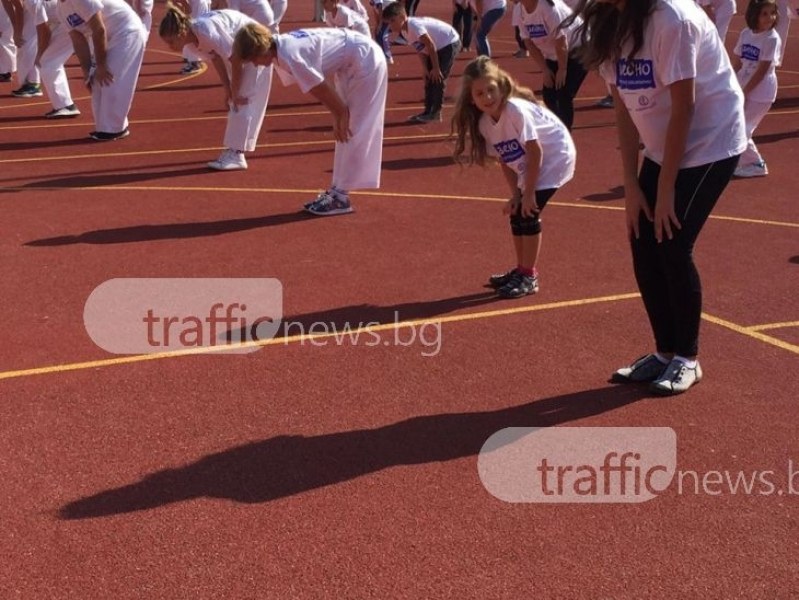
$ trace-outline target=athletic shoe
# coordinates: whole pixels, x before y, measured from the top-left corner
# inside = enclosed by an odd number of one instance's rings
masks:
[[[610,379],[611,383],[650,382],[657,380],[665,370],[667,365],[661,361],[653,354],[647,354],[635,360],[631,365],[623,367],[614,372]]]
[[[31,83],[27,82],[19,88],[10,92],[13,96],[22,98],[39,97],[43,96],[43,93],[41,89],[41,85],[37,83]]]
[[[317,199],[310,206],[306,206],[305,210],[310,213],[319,216],[331,216],[341,214],[347,214],[353,212],[350,201],[348,196],[341,196],[327,191],[320,194]]]
[[[408,119],[409,122],[424,123],[432,122],[436,121],[440,122],[442,120],[440,111],[432,113],[425,112],[413,116]]]
[[[734,172],[734,176],[740,178],[745,178],[762,177],[768,175],[768,170],[765,161],[762,161],[737,167]]]
[[[614,108],[614,103],[613,96],[609,94],[598,101],[595,106],[603,108]]]
[[[201,69],[201,63],[196,61],[188,61],[183,67],[180,71],[181,74],[188,74],[200,71]]]
[[[529,57],[529,53],[528,50],[524,49],[518,49],[513,55],[514,58],[525,58]]]
[[[660,376],[651,383],[649,388],[651,392],[660,395],[674,395],[682,393],[686,391],[693,385],[701,381],[703,373],[697,360],[695,368],[690,368],[678,359],[673,359],[668,365]]]
[[[128,128],[127,128],[119,132],[115,133],[96,131],[90,133],[91,138],[97,141],[112,141],[122,139],[128,137],[130,133]]]
[[[12,75],[9,71],[8,73],[0,73],[0,82],[4,83],[6,82],[10,82],[12,77]]]
[[[69,105],[58,109],[52,110],[45,114],[45,118],[52,119],[72,118],[80,115],[81,114],[79,110],[74,103]]]
[[[538,278],[534,276],[525,275],[515,270],[509,281],[497,290],[498,296],[502,298],[511,299],[519,298],[531,294],[536,294],[539,290]]]
[[[489,278],[488,285],[493,288],[496,289],[500,288],[508,283],[516,272],[518,268],[514,267],[506,272],[499,274],[492,274]]]
[[[225,171],[232,170],[246,170],[248,167],[246,159],[243,153],[228,148],[221,153],[218,159],[207,163],[208,167],[215,170]]]

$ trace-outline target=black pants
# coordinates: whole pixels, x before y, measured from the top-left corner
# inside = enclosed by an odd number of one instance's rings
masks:
[[[460,48],[460,44],[456,42],[442,48],[437,51],[438,60],[443,79],[439,82],[435,82],[428,78],[425,81],[425,113],[431,114],[440,112],[443,104],[446,81],[450,73],[454,63],[456,55]],[[428,55],[426,61],[428,70],[432,69],[432,61]]]
[[[465,7],[456,4],[453,14],[452,25],[461,37],[462,44],[464,48],[469,48],[471,45],[473,18],[473,12],[469,6]]]
[[[406,12],[409,16],[415,16],[420,0],[405,0],[405,4]]]
[[[558,90],[554,87],[544,87],[542,94],[545,105],[560,118],[563,123],[571,130],[574,116],[574,107],[573,103],[581,85],[587,74],[581,63],[571,55],[569,55],[567,65],[567,73],[564,86]],[[558,70],[558,65],[557,61],[546,60],[547,65],[555,76]]]
[[[662,353],[675,353],[684,357],[698,355],[698,342],[702,303],[702,291],[700,278],[693,260],[693,250],[697,237],[721,194],[730,180],[740,157],[737,156],[696,167],[679,170],[675,185],[675,213],[681,225],[679,230],[672,226],[673,239],[658,243],[655,237],[653,224],[642,214],[639,223],[640,239],[631,239],[634,271],[655,338],[657,350]],[[639,184],[653,213],[655,207],[660,166],[645,158],[639,176]]]

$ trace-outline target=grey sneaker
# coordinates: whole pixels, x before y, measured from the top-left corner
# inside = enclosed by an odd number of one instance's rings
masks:
[[[677,359],[673,359],[668,365],[660,376],[650,384],[650,391],[659,395],[673,395],[682,393],[686,391],[693,385],[700,382],[702,378],[702,370],[697,360],[696,368],[690,368]]]
[[[532,276],[524,275],[518,271],[514,271],[509,280],[503,285],[497,289],[497,293],[500,298],[511,299],[520,298],[529,294],[536,294],[539,290],[538,276]]]
[[[652,382],[660,378],[668,366],[659,360],[654,354],[649,354],[638,358],[633,363],[628,366],[623,367],[614,372],[610,379],[611,383],[648,382]]]

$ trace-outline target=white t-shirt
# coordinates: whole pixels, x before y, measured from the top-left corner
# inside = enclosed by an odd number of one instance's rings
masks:
[[[353,30],[370,37],[370,30],[367,22],[359,15],[354,11],[340,4],[338,4],[335,19],[332,14],[328,12],[324,13],[325,23],[332,27],[340,27]]]
[[[206,13],[191,21],[191,29],[198,39],[196,47],[198,51],[207,56],[215,54],[228,61],[232,53],[234,39],[238,31],[248,24],[255,23],[255,20],[236,10],[224,9]]]
[[[527,168],[526,143],[537,139],[542,149],[542,163],[536,183],[536,190],[559,188],[573,177],[576,159],[576,150],[570,134],[559,118],[545,107],[521,98],[510,98],[498,121],[494,122],[493,118],[485,112],[480,118],[479,129],[486,141],[486,148],[488,156],[496,157],[518,175],[518,188],[525,191],[525,175]]]
[[[143,30],[142,21],[125,0],[62,0],[58,2],[57,15],[60,22],[65,23],[70,30],[74,29],[90,39],[91,31],[87,22],[97,13],[101,13],[106,31],[107,48],[113,46],[117,39],[129,33]]]
[[[736,0],[698,0],[698,4],[701,6],[712,6],[717,12],[722,11],[726,14],[736,14],[737,9]]]
[[[407,31],[404,36],[409,45],[413,47],[418,53],[427,54],[427,50],[424,44],[419,39],[421,36],[427,34],[431,39],[436,50],[437,51],[449,45],[459,41],[459,36],[457,32],[453,27],[446,23],[437,19],[429,17],[408,17],[407,24]]]
[[[554,0],[554,5],[550,5],[546,0],[539,0],[536,8],[532,13],[528,13],[521,4],[517,5],[521,8],[521,17],[520,34],[523,39],[530,39],[547,60],[557,60],[556,47],[556,40],[565,36],[567,37],[569,49],[575,47],[578,41],[575,30],[582,24],[582,18],[577,18],[568,28],[558,29],[561,23],[572,14],[572,10],[561,0]]]
[[[502,9],[506,8],[507,4],[506,0],[483,0],[482,5],[482,12],[480,15],[481,17],[488,13],[489,11],[497,9]],[[469,4],[476,15],[477,13],[476,0],[469,0]]]
[[[772,62],[765,76],[757,86],[749,92],[748,99],[758,102],[770,103],[776,99],[778,84],[776,74],[776,63],[780,54],[781,40],[774,29],[767,30],[756,34],[750,28],[744,28],[741,32],[734,50],[735,54],[741,58],[742,65],[737,74],[738,80],[742,88],[746,85],[756,71],[759,62],[763,61]]]
[[[295,30],[275,37],[277,45],[277,60],[273,63],[282,82],[286,86],[296,83],[304,94],[338,72],[348,68],[360,65],[362,48],[364,44],[378,50],[369,37],[350,30],[331,28],[316,28]]]
[[[645,145],[645,155],[659,165],[663,162],[666,133],[671,113],[671,100],[668,86],[678,81],[693,78],[695,87],[695,103],[681,168],[698,166],[740,154],[746,146],[743,111],[743,95],[724,47],[713,24],[701,14],[703,10],[695,3],[682,0],[658,0],[644,30],[644,44],[632,60],[627,60],[633,42],[627,43],[615,64],[608,60],[600,66],[600,73],[607,83],[616,87]]]

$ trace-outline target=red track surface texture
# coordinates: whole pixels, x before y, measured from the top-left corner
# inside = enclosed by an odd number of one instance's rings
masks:
[[[606,383],[608,373],[649,348],[650,338],[625,243],[613,112],[592,107],[604,88],[593,74],[581,90],[575,124],[579,173],[548,206],[540,294],[516,302],[497,302],[482,286],[487,275],[512,263],[512,250],[500,203],[505,193],[500,173],[452,166],[447,124],[406,125],[422,103],[417,58],[399,47],[390,77],[382,190],[355,195],[355,214],[327,219],[307,218],[297,209],[327,184],[332,161],[331,118],[311,98],[276,82],[260,142],[246,172],[214,173],[204,167],[219,151],[224,126],[223,97],[213,71],[180,77],[180,59],[152,35],[125,141],[102,144],[89,141],[90,109],[74,65],[69,70],[82,117],[56,124],[41,118],[50,105],[41,99],[0,98],[0,266],[5,316],[0,321],[0,516],[0,599],[179,598],[794,598],[799,594],[797,496],[788,495],[788,467],[799,470],[797,434],[799,222],[795,193],[799,90],[799,42],[793,33],[778,100],[756,135],[771,172],[767,179],[732,181],[696,248],[705,286],[702,358],[707,380],[686,395],[666,400]],[[125,359],[94,346],[83,325],[83,307],[93,288],[117,277],[274,277],[282,280],[286,319],[337,324],[442,319],[440,353],[427,358],[421,345],[397,346],[389,328],[379,346],[302,339],[269,345],[252,354]],[[685,471],[774,472],[781,494],[679,491],[676,484],[645,504],[508,504],[489,494],[478,476],[478,452],[494,431],[515,426],[673,427],[677,435],[677,468]],[[511,58],[515,48],[508,18],[500,24],[493,44],[499,61],[533,88],[541,81],[531,61]],[[284,30],[308,24],[308,2],[292,0]],[[422,0],[420,9],[447,19],[447,3]],[[447,92],[452,99],[468,55],[461,55]],[[742,22],[738,16],[729,35],[733,41]]]

